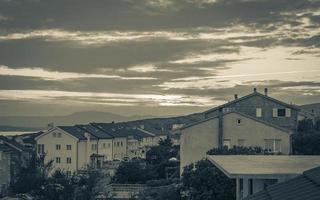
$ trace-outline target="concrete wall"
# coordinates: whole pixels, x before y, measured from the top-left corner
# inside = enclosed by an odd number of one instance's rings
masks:
[[[289,154],[291,146],[290,137],[288,133],[265,124],[243,116],[236,113],[230,113],[225,115],[224,116],[224,140],[230,140],[231,146],[238,146],[238,140],[243,139],[246,146],[259,146],[263,148],[265,147],[265,139],[281,139],[281,153],[285,154]],[[238,119],[242,122],[238,125]]]
[[[38,144],[44,144],[44,149],[46,154],[45,159],[46,163],[50,161],[50,160],[54,160],[54,168],[56,169],[60,169],[65,171],[69,171],[74,172],[77,168],[77,138],[74,137],[57,128],[54,129],[49,131],[45,134],[38,138],[37,143]],[[56,133],[61,133],[61,137],[54,137],[53,135],[54,131]],[[56,157],[60,157],[61,163],[56,163]],[[55,149],[57,144],[61,145],[61,149],[59,150]],[[71,157],[71,164],[67,163],[67,157]],[[67,150],[66,145],[71,145],[71,150]]]
[[[218,146],[218,119],[214,118],[204,122],[187,128],[182,130],[182,133],[180,141],[180,171],[181,173],[183,168],[187,165],[202,159],[206,156],[207,151],[213,148]]]
[[[258,119],[264,120],[268,122],[273,123],[279,126],[293,130],[296,130],[297,128],[298,112],[290,108],[291,112],[291,116],[289,117],[273,117],[273,108],[288,108],[281,104],[280,104],[274,101],[272,101],[259,95],[255,95],[253,96],[248,98],[244,100],[232,104],[227,107],[231,110],[233,109],[242,113],[249,115],[253,117],[256,117],[256,108],[262,108],[262,116]],[[206,114],[207,119],[208,118],[212,117],[217,116],[219,111],[217,110],[216,110],[214,111]]]

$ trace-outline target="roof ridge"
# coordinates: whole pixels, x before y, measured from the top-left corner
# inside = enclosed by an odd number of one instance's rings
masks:
[[[272,101],[274,101],[280,104],[282,104],[294,109],[299,110],[300,110],[300,108],[296,106],[279,100],[269,96],[256,91],[236,99],[213,108],[206,111],[203,113],[205,114],[209,113],[218,109],[234,103],[238,102],[255,95],[259,95],[260,96],[268,99]]]

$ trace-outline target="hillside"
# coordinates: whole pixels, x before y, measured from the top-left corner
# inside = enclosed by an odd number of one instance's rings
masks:
[[[27,127],[25,128],[34,127],[38,127],[45,128],[48,124],[52,122],[57,125],[64,125],[79,124],[93,122],[110,122],[114,121],[119,122],[139,119],[147,117],[136,116],[132,117],[128,117],[106,112],[87,111],[83,112],[77,112],[70,115],[62,116],[0,116],[0,126],[5,127],[5,126],[10,127],[10,131],[14,129],[13,127]]]
[[[300,108],[308,112],[313,113],[317,116],[320,116],[320,103],[313,103],[315,104],[311,104],[301,105]]]

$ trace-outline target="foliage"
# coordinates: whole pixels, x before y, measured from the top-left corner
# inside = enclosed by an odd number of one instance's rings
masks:
[[[52,169],[52,161],[51,161],[46,164],[44,162],[44,156],[39,157],[35,155],[34,154],[28,162],[26,166],[21,166],[18,173],[16,177],[12,182],[11,186],[10,187],[11,191],[10,192],[14,194],[24,193],[35,192],[36,187],[37,188],[42,188],[43,186],[48,184],[48,176]]]
[[[207,154],[210,155],[269,155],[273,154],[264,149],[260,147],[248,147],[234,146],[233,148],[229,148],[225,146],[222,148],[214,148],[208,151]]]
[[[320,145],[319,147],[320,141],[320,120],[318,119],[315,124],[309,119],[305,119],[299,122],[298,130],[298,133],[293,135],[292,139],[293,149],[293,153],[299,155],[320,155]]]
[[[179,169],[179,163],[177,162],[172,162],[168,160],[171,158],[179,158],[179,147],[173,145],[172,141],[168,138],[160,141],[158,146],[151,147],[151,149],[147,152],[146,157],[146,159],[147,165],[151,165],[153,169],[154,173],[156,173],[157,179],[165,179],[166,177],[166,169],[169,168],[175,168]]]
[[[65,172],[58,170],[52,173],[52,160],[46,164],[44,162],[44,156],[38,157],[34,156],[27,165],[21,168],[18,173],[16,178],[13,182],[11,186],[11,194],[30,194],[37,200],[39,199],[54,200],[75,199],[80,200],[89,200],[97,194],[106,193],[106,191],[97,184],[106,183],[110,183],[110,179],[108,175],[105,175],[100,172],[90,169],[81,172],[70,177],[67,176]]]
[[[136,183],[139,184],[143,184],[147,182],[145,181],[151,180],[156,178],[152,168],[151,166],[145,165],[145,163],[137,161],[132,161],[128,162],[122,162],[117,170],[115,175],[113,179],[116,183],[128,184],[132,184]]]
[[[298,127],[298,132],[301,133],[313,132],[315,129],[313,122],[311,119],[304,119],[300,121],[299,120]]]
[[[144,191],[138,195],[138,200],[176,200],[180,199],[180,186],[177,184],[172,184],[170,185],[163,186],[157,187],[149,188]]]
[[[217,168],[211,163],[207,160],[202,160],[194,164],[188,165],[184,170],[182,176],[182,187],[181,189],[182,199],[191,200],[207,200],[211,199],[220,200],[231,200],[235,199],[235,181],[227,177]]]

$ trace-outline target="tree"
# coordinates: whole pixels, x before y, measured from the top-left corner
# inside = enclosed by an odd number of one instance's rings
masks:
[[[129,162],[122,162],[117,170],[115,175],[113,179],[115,183],[130,184],[142,184],[147,182],[145,181],[151,180],[156,178],[156,174],[154,172],[152,168],[152,166],[147,165],[143,162],[137,161],[131,161]]]
[[[213,199],[218,200],[231,200],[235,199],[235,181],[227,177],[217,168],[211,163],[207,160],[202,160],[194,164],[188,165],[184,170],[182,176],[182,187],[181,189],[182,199],[191,200],[209,200]]]
[[[16,177],[12,182],[11,186],[10,187],[10,193],[16,194],[23,193],[37,193],[37,191],[45,185],[48,184],[48,176],[52,169],[53,168],[52,161],[48,162],[49,163],[44,163],[44,156],[39,157],[35,155],[33,155],[26,165],[21,167]]]
[[[137,198],[139,200],[179,200],[180,198],[180,186],[176,184],[170,184],[172,185],[161,186],[159,187],[149,188],[140,193]]]
[[[151,148],[146,154],[146,159],[147,165],[151,165],[153,167],[154,171],[157,175],[157,179],[165,179],[166,177],[166,169],[171,168],[175,168],[179,169],[179,162],[172,162],[171,163],[170,158],[179,158],[178,153],[179,155],[179,147],[173,146],[173,145],[172,141],[168,138],[164,140],[160,140],[159,145],[157,146],[151,147]]]

